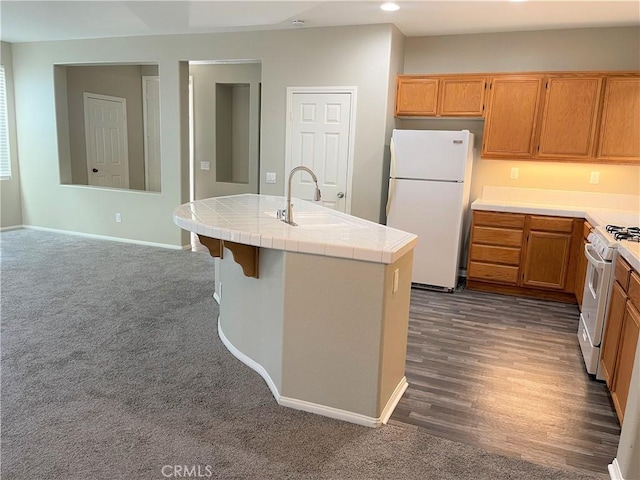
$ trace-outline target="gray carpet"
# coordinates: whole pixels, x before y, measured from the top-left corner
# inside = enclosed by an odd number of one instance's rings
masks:
[[[243,479],[554,479],[609,478],[554,469],[486,452],[470,446],[441,439],[409,427],[387,425],[375,430],[281,407],[275,402],[262,378],[233,357],[218,340],[216,329],[217,306],[213,298],[213,263],[210,256],[29,230],[20,230],[1,233],[1,364],[2,479],[127,479],[200,478]]]

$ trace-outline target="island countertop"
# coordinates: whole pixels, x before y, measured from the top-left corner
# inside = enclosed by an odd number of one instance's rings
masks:
[[[292,226],[276,218],[276,211],[286,207],[286,197],[251,194],[245,194],[204,199],[181,205],[173,213],[174,222],[181,228],[207,237],[264,248],[387,264],[393,263],[416,245],[418,236],[323,207],[319,204],[293,198],[294,221],[299,225]]]

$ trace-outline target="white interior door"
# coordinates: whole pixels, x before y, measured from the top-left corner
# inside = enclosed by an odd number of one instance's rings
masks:
[[[144,107],[143,111],[144,133],[145,178],[145,190],[159,192],[161,189],[161,167],[160,144],[160,113],[159,90],[159,76],[143,76],[143,89]]]
[[[349,212],[349,170],[351,151],[353,94],[348,92],[330,93],[319,93],[293,92],[289,101],[289,125],[287,141],[287,156],[285,182],[291,169],[297,166],[303,165],[311,169],[317,175],[322,195],[322,202],[324,206],[345,212]],[[308,200],[313,200],[315,184],[307,173],[301,172],[294,177],[292,185],[292,196]]]
[[[84,110],[88,176],[88,185],[125,188],[129,188],[128,151],[126,109],[126,99],[84,92]]]

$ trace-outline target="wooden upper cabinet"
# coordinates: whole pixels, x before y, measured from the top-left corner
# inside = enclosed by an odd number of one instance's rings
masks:
[[[484,112],[484,106],[486,85],[487,81],[486,77],[460,76],[462,77],[450,77],[441,79],[439,87],[439,97],[437,114],[440,116],[460,116],[481,117]]]
[[[397,83],[395,116],[421,116],[482,117],[484,111],[486,80],[487,76],[459,75],[412,76],[408,75],[398,76]]]
[[[435,116],[436,114],[438,95],[438,86],[439,80],[434,78],[415,77],[407,76],[399,76],[397,80],[396,103],[396,108],[395,112],[396,116]]]
[[[489,91],[489,108],[486,115],[482,156],[486,158],[531,158],[534,153],[534,140],[543,84],[543,75],[520,76],[516,75],[500,75],[492,78]]]
[[[603,71],[584,72],[536,72],[517,74],[500,73],[417,75],[401,75],[397,76],[395,116],[400,116],[485,118],[482,145],[482,158],[497,159],[633,164],[640,165],[640,74],[636,71],[613,72]]]
[[[588,77],[574,76],[549,76],[546,82],[546,93],[542,113],[538,157],[565,158],[575,159],[592,157],[599,109],[603,77],[599,76]]]
[[[629,161],[637,161],[640,157],[640,76],[632,76],[630,77],[611,77],[606,80],[602,113],[597,158],[625,163]]]

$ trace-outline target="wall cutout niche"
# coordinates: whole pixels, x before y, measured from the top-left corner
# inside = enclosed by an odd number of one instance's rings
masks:
[[[250,84],[234,84],[216,83],[216,121],[215,125],[216,151],[216,177],[217,181],[248,184],[249,150],[250,94]]]
[[[200,199],[218,196],[247,193],[258,193],[259,163],[261,62],[253,60],[227,60],[189,62],[189,71],[192,82],[192,129],[191,136],[193,144],[194,199]]]
[[[54,69],[60,176],[61,184],[131,189],[159,192],[161,187],[160,122],[159,87],[158,66],[154,64],[93,64],[89,65],[56,65]]]

